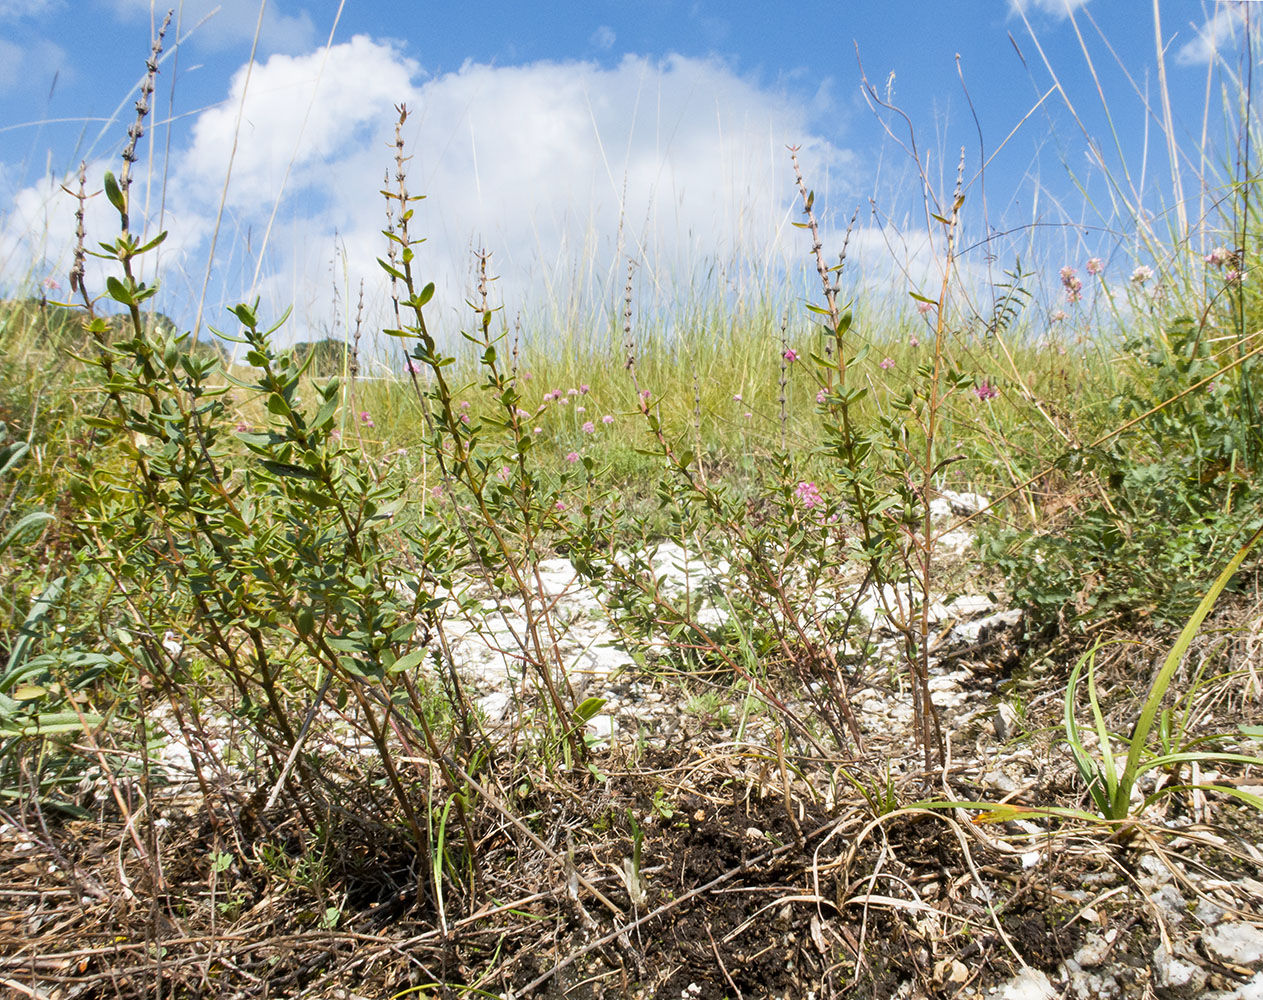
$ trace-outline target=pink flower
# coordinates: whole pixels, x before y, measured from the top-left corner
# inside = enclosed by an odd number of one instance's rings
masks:
[[[1086,270],[1089,275],[1095,276],[1101,274],[1103,270],[1103,261],[1098,257],[1093,257],[1088,260],[1086,264]]]
[[[1067,300],[1072,303],[1081,300],[1082,281],[1077,277],[1077,273],[1073,268],[1066,266],[1061,269],[1060,274],[1061,282],[1066,291]]]
[[[239,422],[236,426],[235,430],[239,433],[246,433],[252,431],[252,426],[244,422]]]
[[[786,349],[781,356],[788,362],[793,363],[798,359],[797,353],[792,349]]]
[[[1233,268],[1225,272],[1225,282],[1230,285],[1239,284],[1242,278],[1241,272],[1237,269]]]
[[[998,389],[985,380],[974,388],[974,393],[980,401],[988,401],[995,398],[999,395]]]
[[[535,427],[532,434],[539,435],[543,433],[542,427]]]
[[[643,399],[648,400],[651,395],[651,391],[648,389],[641,390],[640,395]]]
[[[1235,254],[1226,247],[1219,247],[1214,249],[1205,258],[1205,263],[1210,266],[1223,267],[1234,259]]]
[[[1135,267],[1130,279],[1134,283],[1143,286],[1148,280],[1152,279],[1154,273],[1152,268],[1145,265]]]
[[[914,348],[919,347],[920,342],[918,338],[914,335],[909,338],[909,345]]]
[[[579,393],[585,395],[589,393],[590,389],[589,385],[585,384],[581,384],[579,387]]]
[[[587,408],[583,406],[575,406],[575,413],[585,413]]]
[[[925,316],[937,308],[936,303],[919,301],[917,305],[917,310],[920,315]]]
[[[371,428],[375,426],[370,414],[369,411],[361,411],[359,417],[362,424]]]
[[[564,512],[566,509],[566,504],[561,500],[559,499],[555,502],[554,507],[555,511],[560,512]]]
[[[408,360],[405,365],[405,371],[407,374],[414,375],[419,374],[422,370],[421,366],[416,361]]]
[[[1049,317],[1051,322],[1061,322],[1068,318],[1064,310],[1059,309],[1051,313]]]
[[[880,363],[879,367],[884,370],[887,370],[895,366],[895,361],[889,357],[885,357]]]
[[[44,288],[55,291],[60,291],[61,287],[55,278],[50,276],[43,279],[42,284]]]
[[[602,417],[602,423],[606,425],[611,425],[614,421],[614,417],[609,414]]]
[[[801,481],[795,489],[795,495],[805,508],[810,509],[825,503],[815,482]]]
[[[828,391],[825,387],[818,390],[816,397],[817,404],[824,404],[828,397]]]
[[[1061,287],[1066,289],[1066,302],[1079,302],[1084,285],[1079,279],[1074,268],[1061,268]]]
[[[533,379],[533,375],[530,371],[526,371],[521,373],[521,377],[523,381],[530,381]]]
[[[578,453],[574,451],[570,451],[565,457],[565,460],[569,463],[574,463],[578,461],[580,457]]]
[[[743,398],[741,393],[737,393],[732,396],[733,401],[741,402]]]
[[[574,388],[570,388],[572,389],[567,390],[567,396],[574,396],[579,395],[579,390]]]
[[[582,431],[587,434],[592,434],[595,430],[595,424],[591,421],[586,421],[582,426]]]

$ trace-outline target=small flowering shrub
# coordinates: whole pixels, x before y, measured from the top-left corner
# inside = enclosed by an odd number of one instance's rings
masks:
[[[1209,582],[1207,574],[1231,555],[1240,532],[1256,524],[1263,457],[1263,436],[1257,416],[1263,369],[1252,342],[1238,346],[1211,323],[1184,317],[1172,322],[1162,336],[1138,337],[1123,344],[1130,369],[1109,405],[1109,424],[1118,429],[1063,457],[1062,469],[1087,486],[1079,504],[1038,530],[1011,530],[990,534],[985,544],[989,561],[1005,573],[1015,600],[1031,609],[1036,629],[1079,618],[1143,615],[1174,623],[1186,618]],[[1139,281],[1151,280],[1148,268],[1138,268]]]

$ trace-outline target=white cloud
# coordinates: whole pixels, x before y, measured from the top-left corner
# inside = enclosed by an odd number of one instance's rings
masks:
[[[697,271],[740,258],[763,264],[802,254],[800,234],[788,226],[793,193],[786,144],[798,143],[815,187],[837,186],[848,155],[813,135],[801,104],[740,77],[720,62],[672,57],[660,63],[631,56],[609,70],[585,63],[540,63],[517,67],[463,66],[459,71],[419,82],[417,67],[393,47],[361,37],[332,48],[319,86],[315,83],[323,56],[274,57],[254,71],[228,201],[239,229],[253,224],[256,243],[291,155],[295,162],[262,291],[301,305],[314,288],[325,299],[336,238],[347,251],[346,280],[354,292],[362,276],[374,300],[383,301],[384,280],[374,260],[385,253],[382,179],[391,162],[395,103],[406,102],[412,114],[407,127],[410,190],[428,197],[418,205],[412,233],[429,241],[418,249],[417,271],[439,284],[438,311],[450,319],[468,297],[472,247],[490,249],[499,297],[511,309],[568,308],[574,299],[608,302],[620,287],[627,254],[644,264],[640,279],[665,296],[688,294]],[[179,190],[219,190],[243,79],[238,73],[225,104],[200,116],[179,176]],[[314,92],[316,109],[299,141],[299,125]]]
[[[61,47],[47,40],[41,40],[29,45],[20,45],[0,38],[0,95],[26,90],[41,90],[46,92],[52,83],[55,74],[61,73],[64,80],[68,64],[66,53]]]
[[[3,293],[13,292],[12,283],[25,281],[36,283],[50,277],[59,282],[68,296],[68,278],[75,241],[77,198],[66,191],[78,192],[78,174],[65,177],[46,177],[17,191],[0,221],[0,272],[8,277]],[[119,163],[99,161],[88,162],[85,225],[88,250],[99,249],[98,243],[112,240],[118,233],[120,217],[100,192],[105,169],[118,170]],[[160,250],[167,274],[174,274],[191,265],[189,253],[203,242],[208,229],[206,220],[187,216],[181,211],[168,211],[162,225],[170,234]],[[157,232],[157,197],[140,181],[132,187],[131,227],[134,233],[152,236]],[[106,275],[118,272],[106,262],[90,256],[85,262],[88,290],[97,295],[103,290]],[[141,277],[151,278],[154,257],[140,260]],[[145,226],[146,215],[152,216],[153,225]]]
[[[178,11],[181,34],[187,33],[205,19],[190,39],[195,43],[217,50],[253,40],[259,16],[260,0],[178,0],[155,4],[148,0],[108,0],[121,15],[132,17],[143,16],[147,19],[155,9],[159,20],[170,6]],[[260,35],[261,51],[294,53],[309,51],[318,41],[311,17],[304,9],[289,15],[276,0],[266,3]]]
[[[1055,17],[1063,18],[1068,16],[1087,4],[1090,0],[1009,0],[1010,9],[1016,12],[1028,12],[1036,10]]]
[[[1176,64],[1183,66],[1204,65],[1214,59],[1225,44],[1234,42],[1245,23],[1245,12],[1242,5],[1234,3],[1220,3],[1215,14],[1196,31],[1196,37],[1180,47],[1176,54]]]
[[[616,40],[616,35],[612,28],[607,25],[600,25],[592,34],[589,39],[589,44],[594,48],[601,50],[607,50],[613,47]]]
[[[841,201],[852,156],[812,133],[808,105],[742,77],[720,61],[671,57],[660,62],[629,56],[611,69],[578,62],[502,67],[471,64],[429,80],[397,47],[362,37],[303,56],[273,56],[254,68],[249,84],[215,267],[224,297],[247,296],[275,197],[292,159],[292,170],[268,244],[259,285],[269,316],[294,303],[289,336],[302,338],[331,327],[331,282],[336,279],[352,303],[363,278],[372,322],[382,326],[387,283],[375,260],[386,253],[383,175],[393,171],[394,105],[405,101],[410,112],[406,133],[410,190],[428,197],[417,205],[411,233],[428,240],[417,248],[416,273],[440,286],[431,318],[449,330],[470,292],[471,248],[491,249],[496,295],[510,313],[593,308],[619,300],[628,256],[641,262],[638,284],[646,296],[667,306],[694,296],[708,280],[725,295],[744,274],[802,264],[808,249],[803,234],[793,228],[795,194],[786,145],[797,144],[812,187]],[[186,275],[167,273],[168,288],[184,277],[192,290],[199,288],[210,222],[216,214],[245,77],[239,70],[223,103],[200,114],[168,180],[167,204],[180,228],[178,248],[189,254]],[[216,305],[206,315],[216,326],[223,311]]]
[[[61,5],[61,0],[0,0],[0,18],[37,17]]]

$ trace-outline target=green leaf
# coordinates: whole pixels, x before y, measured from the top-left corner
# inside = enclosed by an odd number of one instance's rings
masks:
[[[264,460],[261,464],[266,469],[276,475],[286,478],[295,478],[309,480],[318,480],[319,476],[307,469],[293,464],[268,460]]]
[[[106,171],[104,175],[104,188],[107,198],[117,211],[123,213],[127,212],[125,197],[112,171]]]
[[[125,285],[116,278],[112,276],[108,276],[106,280],[107,291],[111,298],[120,303],[127,306],[131,306],[137,304],[137,298]]]
[[[3,463],[0,467],[0,475],[6,473],[22,460],[29,450],[29,445],[25,442],[15,442],[0,451],[0,459]]]
[[[584,725],[599,713],[606,703],[605,699],[598,697],[590,697],[575,707],[573,711],[575,725]]]
[[[388,668],[388,672],[392,674],[399,674],[415,669],[423,660],[427,654],[426,648],[420,648],[408,653],[398,659]]]
[[[136,250],[135,253],[137,255],[145,253],[161,245],[166,239],[168,235],[168,231],[162,231],[153,239]]]
[[[15,524],[0,542],[0,553],[5,552],[18,536],[28,529],[44,524],[54,519],[54,514],[42,511],[36,511],[25,516]]]

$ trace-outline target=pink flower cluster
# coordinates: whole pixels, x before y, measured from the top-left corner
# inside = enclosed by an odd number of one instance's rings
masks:
[[[824,500],[815,482],[800,481],[795,489],[795,495],[805,508],[811,509],[824,504]]]
[[[998,397],[999,391],[995,386],[986,381],[984,381],[977,386],[973,390],[978,399],[985,402]]]
[[[1227,284],[1234,285],[1240,283],[1242,276],[1241,266],[1238,253],[1225,247],[1218,247],[1205,257],[1206,264],[1220,269],[1228,268],[1224,274],[1224,279]]]
[[[1080,301],[1083,285],[1074,268],[1065,265],[1060,272],[1061,283],[1066,292],[1067,301],[1072,303]]]

